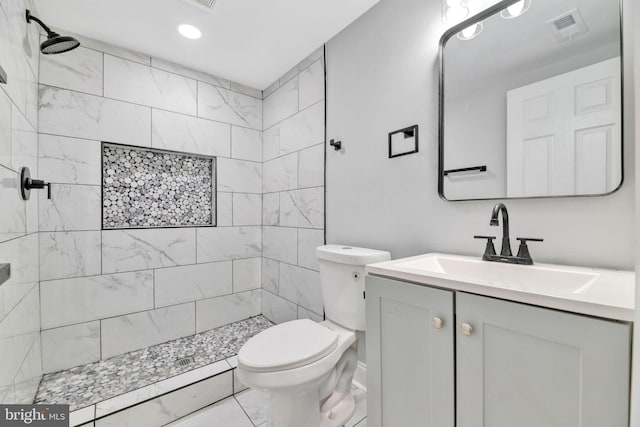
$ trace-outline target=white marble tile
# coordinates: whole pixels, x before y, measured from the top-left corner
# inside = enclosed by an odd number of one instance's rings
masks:
[[[262,195],[256,194],[234,193],[233,196],[233,225],[236,226],[262,225]]]
[[[152,113],[152,146],[156,148],[204,155],[230,157],[231,153],[231,132],[230,125],[177,113],[154,109]]]
[[[262,217],[263,225],[269,225],[274,226],[280,224],[280,193],[268,193],[263,195]]]
[[[232,375],[230,371],[225,373],[154,399],[126,410],[114,414],[96,421],[96,427],[129,427],[158,426],[166,424],[209,405],[232,394]],[[143,425],[140,420],[144,420]]]
[[[299,111],[298,107],[299,85],[298,77],[296,76],[287,82],[266,98],[263,105],[263,119],[264,129],[267,129],[289,117],[295,114]]]
[[[227,361],[222,360],[166,379],[98,403],[96,406],[96,416],[101,417],[132,406],[144,401],[195,383],[204,379],[218,375],[228,371],[232,368]]]
[[[52,198],[48,200],[46,190],[37,193],[39,205],[39,223],[40,231],[101,230],[101,190],[99,186],[74,185],[62,184],[53,184],[51,190]]]
[[[189,303],[180,305],[168,307],[107,319],[101,321],[102,332],[101,337],[102,359],[187,336],[195,334],[195,304]]]
[[[313,312],[303,307],[298,305],[297,308],[297,319],[308,319],[312,320],[316,322],[321,322],[324,320],[323,315],[316,313]]]
[[[12,111],[13,105],[10,98],[5,92],[0,90],[0,164],[10,167],[13,167],[12,154]]]
[[[306,229],[298,229],[298,264],[299,266],[314,270],[319,270],[318,262],[316,254],[316,247],[324,245],[324,230]]]
[[[281,85],[293,78],[294,76],[310,66],[313,63],[319,59],[324,56],[324,46],[322,46],[317,49],[295,66],[282,76],[279,80]]]
[[[75,366],[96,362],[100,359],[100,321],[80,324],[42,331],[42,343],[43,355],[42,359],[43,369],[45,373],[55,372],[71,368]]]
[[[47,85],[101,96],[103,92],[103,54],[97,51],[85,48],[83,46],[61,55],[42,55],[40,62],[40,83]]]
[[[181,65],[157,58],[151,58],[151,65],[156,68],[157,68],[188,77],[193,79],[212,84],[212,85],[228,89],[231,88],[232,83],[225,79],[221,78],[199,71]]]
[[[90,405],[90,406],[70,412],[69,417],[69,421],[70,427],[81,426],[90,421],[92,426],[93,425],[92,421],[95,417],[95,405]]]
[[[49,280],[74,277],[95,275],[100,274],[101,269],[100,248],[101,237],[99,231],[76,231],[72,232],[40,232],[40,280]]]
[[[345,425],[345,427],[366,427],[367,423],[366,420],[367,410],[367,406],[366,391],[361,390],[353,385],[352,388],[352,392],[354,395],[356,402],[356,406],[355,411],[351,418]]]
[[[39,176],[38,169],[38,137],[25,117],[14,106],[12,110],[12,161],[14,170],[19,171],[21,167],[29,167],[32,176]],[[34,233],[38,231],[38,198],[35,191],[30,202],[26,204],[26,226],[27,233]]]
[[[279,80],[277,80],[265,89],[263,91],[263,99],[265,99],[274,92],[280,87],[280,83]]]
[[[231,82],[230,87],[231,90],[247,95],[248,95],[261,100],[263,98],[262,91],[258,89],[240,84],[239,83]]]
[[[42,358],[40,338],[35,334],[35,340],[17,373],[14,380],[14,397],[11,403],[22,403],[29,404],[34,401],[42,375]]]
[[[249,160],[258,162],[262,162],[262,133],[256,130],[233,126],[231,130],[232,151],[231,156],[236,159]]]
[[[0,165],[0,204],[2,213],[0,216],[0,242],[2,242],[22,236],[26,234],[27,219],[26,214],[26,205],[19,195],[19,175],[15,172]]]
[[[261,258],[257,258],[245,259],[233,261],[233,292],[236,293],[261,288]]]
[[[286,190],[296,189],[298,184],[298,154],[294,153],[288,155],[264,162],[263,167],[263,192],[268,193]]]
[[[40,134],[38,147],[39,153],[39,175],[46,181],[57,183],[101,185],[101,162],[100,143],[97,141]]]
[[[204,409],[181,419],[168,425],[167,427],[203,427],[207,426],[234,427],[253,427],[254,425],[247,416],[236,400],[232,396]]]
[[[280,192],[280,226],[312,228],[320,229],[324,227],[324,187],[317,187],[308,189]]]
[[[81,46],[101,52],[102,52],[125,59],[147,65],[151,65],[151,58],[147,55],[101,41],[97,40],[62,29],[57,30],[62,34],[73,36],[81,42]]]
[[[257,257],[261,255],[261,227],[221,227],[217,228],[197,228],[197,262],[202,263],[247,258]]]
[[[293,228],[273,227],[265,226],[262,231],[263,233],[263,250],[262,255],[268,258],[293,264],[297,264],[297,229]]]
[[[319,272],[283,263],[280,266],[279,291],[279,295],[304,307],[316,313],[323,313],[323,304]]]
[[[28,66],[26,66],[26,94],[25,109],[24,113],[26,118],[33,128],[37,128],[38,124],[38,90],[39,84],[38,79]]]
[[[325,119],[324,102],[319,102],[304,110],[276,125],[264,131],[263,138],[263,159],[267,160],[290,153],[322,143],[325,139]]]
[[[198,333],[223,326],[227,324],[250,318],[261,314],[261,289],[208,299],[196,301],[196,333]]]
[[[222,88],[216,87],[206,83],[198,82],[198,116],[234,125],[251,128],[257,130],[262,130],[262,101],[253,97],[241,94]]]
[[[197,86],[196,81],[182,76],[109,55],[104,56],[104,96],[134,103],[195,116],[197,111]]]
[[[255,425],[259,425],[262,423],[267,421],[267,413],[270,397],[269,393],[262,391],[251,389],[234,396]]]
[[[262,282],[261,287],[277,295],[279,286],[279,262],[268,258],[262,258],[261,277]]]
[[[262,315],[271,321],[277,324],[297,319],[297,308],[296,304],[287,300],[268,291],[263,290],[262,295]]]
[[[262,164],[257,162],[239,160],[222,158],[217,158],[217,187],[218,191],[233,192],[256,193],[261,193],[262,185]]]
[[[324,99],[325,95],[325,83],[324,60],[322,57],[300,73],[299,78],[299,109],[303,110],[312,105]]]
[[[102,231],[102,265],[103,273],[129,271],[194,264],[196,260],[196,237],[194,228],[177,228],[173,229],[120,230]]]
[[[39,131],[42,133],[144,146],[151,146],[151,108],[90,95],[44,86],[40,86]]]
[[[155,270],[155,299],[156,307],[160,307],[215,297],[232,293],[232,280],[233,274],[232,261],[201,264]]]
[[[152,271],[138,271],[134,272],[97,276],[92,276],[41,282],[42,320],[42,327],[45,329],[106,318],[140,311],[149,310],[154,307],[154,277]]]
[[[27,84],[26,86],[29,64],[22,44],[24,35],[27,34],[27,25],[24,16],[24,6],[18,1],[12,0],[0,2],[0,47],[0,58],[4,58],[2,66],[9,77],[7,84],[0,86],[13,100],[21,111],[25,111]]]
[[[301,188],[324,186],[325,184],[325,151],[324,144],[318,144],[318,145],[305,149],[299,152],[299,164],[298,187]]]
[[[0,319],[4,318],[7,314],[27,293],[39,279],[39,260],[37,256],[33,256],[38,252],[38,234],[34,233],[29,235],[8,241],[0,244],[0,258],[2,262],[11,263],[11,278],[0,287]]]
[[[233,226],[233,193],[226,193],[218,192],[216,196],[217,207],[216,216],[216,225],[219,227]]]

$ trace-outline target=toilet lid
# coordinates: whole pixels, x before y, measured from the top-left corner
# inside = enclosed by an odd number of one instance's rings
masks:
[[[338,334],[330,329],[309,319],[301,319],[280,324],[267,329],[250,339],[240,350],[238,354],[238,362],[246,368],[253,371],[275,371],[291,369],[307,365],[321,359],[330,353],[338,346]]]

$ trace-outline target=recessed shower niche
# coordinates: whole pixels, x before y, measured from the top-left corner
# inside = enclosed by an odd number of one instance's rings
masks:
[[[215,193],[216,159],[213,157],[102,142],[102,229],[142,228],[156,228],[210,226],[216,226]]]

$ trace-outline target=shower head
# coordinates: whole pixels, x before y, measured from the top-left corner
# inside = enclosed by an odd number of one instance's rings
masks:
[[[57,54],[67,52],[80,46],[80,42],[75,38],[68,36],[63,36],[53,31],[37,17],[31,15],[30,10],[26,10],[26,19],[28,23],[35,20],[47,33],[47,39],[41,44],[40,49],[43,54]]]

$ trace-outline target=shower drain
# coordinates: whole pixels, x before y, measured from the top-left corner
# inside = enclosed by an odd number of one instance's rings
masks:
[[[195,362],[195,358],[194,356],[190,356],[180,359],[176,360],[175,363],[176,366],[181,367],[187,366]]]

